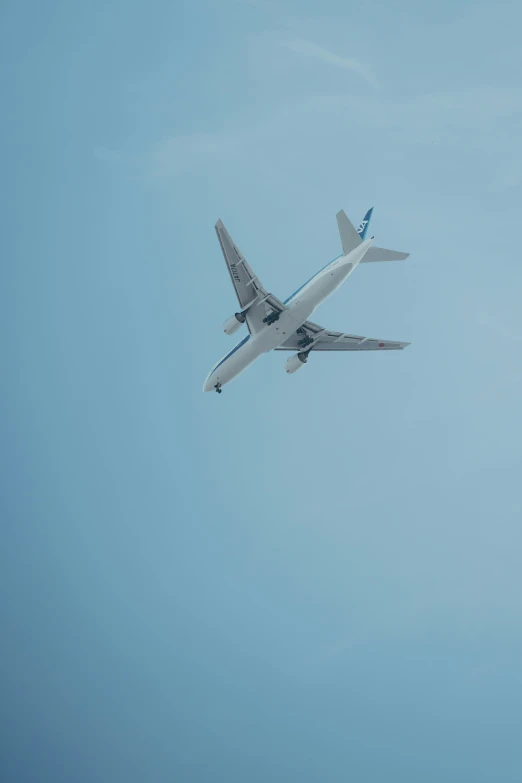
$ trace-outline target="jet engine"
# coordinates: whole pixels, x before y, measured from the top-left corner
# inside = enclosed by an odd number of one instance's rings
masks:
[[[290,374],[294,373],[302,367],[306,362],[308,358],[307,354],[304,352],[300,352],[290,357],[286,362],[284,367],[286,372]]]
[[[231,335],[235,333],[246,320],[244,313],[236,313],[230,317],[224,322],[223,326],[223,330],[227,335]]]

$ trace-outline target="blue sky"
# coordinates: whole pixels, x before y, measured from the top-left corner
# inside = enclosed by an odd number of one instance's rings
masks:
[[[419,3],[203,2],[6,3],[1,12],[3,189],[1,286],[3,334],[2,435],[2,622],[1,777],[6,783],[263,781],[519,783],[522,773],[519,727],[522,716],[521,436],[522,350],[520,215],[522,204],[522,11],[519,3]],[[355,222],[374,204],[373,230],[379,245],[411,251],[408,262],[362,267],[314,317],[329,328],[413,343],[403,354],[315,356],[298,375],[287,377],[282,354],[265,356],[219,396],[200,392],[208,370],[233,344],[220,327],[237,306],[212,225],[220,216],[267,288],[283,299],[340,251],[334,213],[343,207]]]

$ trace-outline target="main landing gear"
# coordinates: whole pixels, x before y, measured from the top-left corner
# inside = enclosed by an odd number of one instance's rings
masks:
[[[263,323],[270,325],[275,322],[279,320],[280,314],[280,313],[273,311],[263,319]]]
[[[306,331],[303,327],[300,327],[296,330],[296,334],[301,338],[297,344],[302,348],[306,347],[314,342],[314,340]]]
[[[216,383],[214,387],[215,391],[219,394],[223,393],[222,392],[221,384],[219,383],[220,382]]]

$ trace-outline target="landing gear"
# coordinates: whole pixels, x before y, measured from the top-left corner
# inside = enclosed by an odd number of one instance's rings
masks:
[[[221,384],[219,383],[220,382],[216,383],[214,387],[215,391],[219,394],[223,393],[222,392]]]
[[[296,329],[296,334],[302,338],[297,342],[298,346],[304,348],[314,342],[313,338],[308,334],[304,327],[302,326]]]
[[[279,320],[280,314],[277,312],[273,311],[263,319],[263,323],[270,325],[275,322]]]

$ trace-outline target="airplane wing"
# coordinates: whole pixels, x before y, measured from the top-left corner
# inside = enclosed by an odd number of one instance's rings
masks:
[[[410,343],[375,339],[344,333],[330,331],[307,320],[303,325],[301,334],[296,332],[284,343],[274,350],[311,351],[358,351],[381,350],[400,350],[406,348]]]
[[[279,313],[285,310],[285,305],[272,294],[267,292],[258,278],[229,234],[222,221],[220,219],[216,224],[215,228],[225,260],[238,300],[241,311],[245,313],[247,325],[250,333],[257,333],[267,325],[263,319],[272,312]]]

